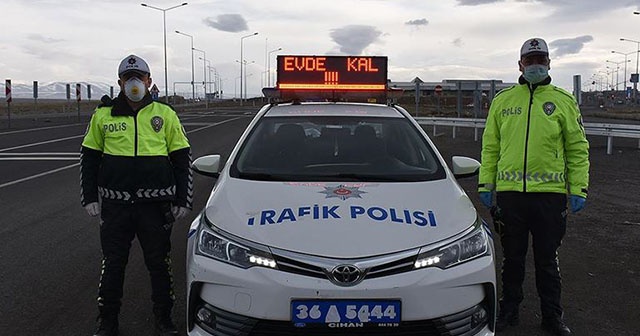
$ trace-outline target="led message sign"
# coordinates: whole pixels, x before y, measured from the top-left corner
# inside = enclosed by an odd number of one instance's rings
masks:
[[[281,56],[277,58],[278,89],[283,90],[358,90],[369,91],[386,90],[387,76],[387,57],[335,56]]]

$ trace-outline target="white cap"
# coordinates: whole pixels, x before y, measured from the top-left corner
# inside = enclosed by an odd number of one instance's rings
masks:
[[[547,44],[544,39],[540,38],[530,38],[522,45],[520,53],[521,58],[526,56],[533,55],[544,55],[548,56],[549,52]]]
[[[148,64],[141,58],[137,56],[132,54],[124,58],[121,62],[118,69],[118,75],[119,77],[126,72],[135,71],[150,74],[150,70]]]

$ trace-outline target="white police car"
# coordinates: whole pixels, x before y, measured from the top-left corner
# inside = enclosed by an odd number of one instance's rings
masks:
[[[454,178],[476,174],[480,163],[470,158],[454,157],[451,172],[426,134],[404,109],[396,105],[328,102],[316,103],[293,102],[267,105],[259,111],[242,136],[221,171],[219,154],[197,158],[192,165],[198,173],[219,177],[205,208],[192,224],[188,237],[187,268],[188,303],[187,308],[188,335],[195,335],[492,335],[496,310],[496,292],[493,243],[490,232]]]

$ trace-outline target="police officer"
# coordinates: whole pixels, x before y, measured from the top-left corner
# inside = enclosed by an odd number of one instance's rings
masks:
[[[554,335],[572,335],[563,320],[563,309],[561,305],[561,281],[557,252],[566,230],[567,200],[573,213],[578,212],[584,207],[587,195],[589,163],[588,158],[589,145],[585,135],[580,113],[575,98],[564,90],[551,84],[549,51],[546,42],[540,38],[531,38],[524,43],[520,51],[519,69],[522,74],[519,78],[519,83],[498,93],[491,104],[483,138],[479,184],[480,199],[486,207],[492,207],[495,192],[497,206],[501,211],[504,224],[500,237],[503,250],[502,277],[502,295],[496,327],[498,331],[519,324],[519,305],[523,299],[522,285],[525,273],[525,262],[529,237],[531,233],[535,264],[536,285],[540,301],[542,316],[541,327],[547,332]]]
[[[82,144],[81,153],[81,202],[90,216],[100,216],[100,237],[103,256],[102,269],[97,300],[99,312],[96,336],[107,336],[118,335],[118,314],[120,309],[125,270],[132,240],[137,237],[143,250],[145,263],[151,277],[153,311],[155,316],[156,332],[160,335],[178,335],[171,318],[174,297],[170,255],[170,238],[172,226],[175,220],[185,216],[192,207],[192,172],[190,166],[190,145],[175,111],[169,105],[153,101],[149,91],[151,80],[149,67],[143,59],[134,54],[123,59],[118,68],[120,94],[112,100],[105,96],[92,117]]]

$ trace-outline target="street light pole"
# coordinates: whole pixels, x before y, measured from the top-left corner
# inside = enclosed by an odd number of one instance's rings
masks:
[[[206,84],[206,53],[205,51],[200,49],[194,48],[195,51],[198,51],[203,53],[203,57],[199,57],[199,59],[203,60],[203,85],[204,95],[205,105],[207,109],[208,107],[207,89]]]
[[[224,87],[224,82],[229,78],[221,78],[220,76],[219,81],[219,85],[220,83],[219,90],[219,95],[221,99],[223,99]]]
[[[247,68],[246,68],[248,64],[252,64],[256,62],[254,61],[248,62],[247,60],[243,60],[241,63],[239,60],[236,60],[236,62],[240,63],[242,68],[244,68],[243,77],[240,81],[241,81],[240,92],[242,98],[243,85],[242,87],[243,80],[244,82],[244,96],[246,100],[247,94],[246,90],[247,88]]]
[[[213,71],[213,90],[214,96],[220,97],[219,96],[220,92],[219,85],[219,74],[216,67],[211,66],[209,70],[210,72],[209,74],[211,79],[211,71]]]
[[[616,51],[611,51],[611,53],[614,53],[624,55],[625,59],[624,65],[625,63],[624,74],[624,80],[625,78],[624,85],[624,89],[626,92],[626,84],[628,80],[627,75],[627,63],[631,61],[627,59],[628,55],[630,55],[634,53],[635,52],[624,53]]]
[[[236,77],[234,81],[234,100],[237,96],[237,88],[238,80],[242,77]]]
[[[605,70],[600,70],[598,71],[604,79],[603,83],[602,87],[603,86],[601,91],[606,91],[606,87],[609,86],[609,78],[610,72],[608,71],[609,67],[606,67]]]
[[[624,41],[636,43],[637,44],[636,53],[636,73],[635,71],[636,76],[633,87],[633,97],[634,103],[638,104],[637,103],[637,93],[638,71],[638,67],[640,63],[640,41],[632,40],[630,39],[620,38],[620,41]]]
[[[608,60],[605,61],[607,62],[615,64],[616,64],[616,83],[615,88],[616,86],[616,91],[618,91],[619,78],[618,74],[619,72],[620,64],[625,64],[625,72],[624,76],[626,77],[626,65],[627,61],[625,57],[625,61],[616,62]],[[622,89],[626,90],[626,81],[625,83],[625,88]]]
[[[247,91],[246,93],[247,87],[247,78],[252,76],[253,74],[254,73],[248,74],[247,75],[247,71],[246,67],[247,63],[246,60],[244,66],[245,66],[244,75],[244,86],[245,84],[244,88],[245,90],[244,95],[246,100],[247,95]],[[251,62],[254,63],[255,63],[255,61]]]
[[[193,36],[176,30],[175,32],[182,35],[189,37],[191,41],[191,63],[192,67],[191,74],[192,98],[194,102],[195,100],[195,91],[194,74],[195,70],[194,69],[194,51]]]
[[[146,7],[153,9],[163,11],[163,29],[164,35],[163,33],[164,45],[164,65],[165,87],[165,100],[168,104],[168,74],[167,63],[166,28],[166,12],[173,9],[187,5],[189,3],[185,2],[184,3],[167,8],[160,8],[143,3],[141,3],[141,6]]]
[[[242,92],[243,84],[243,60],[244,62],[243,53],[243,40],[246,38],[254,36],[258,34],[258,32],[249,35],[243,36],[240,39],[241,44],[240,53],[240,106],[244,105],[243,104],[243,96]]]
[[[209,82],[209,92],[213,94],[215,98],[216,86],[216,82],[215,69],[209,65],[206,67],[208,68]],[[209,64],[211,63],[209,62],[208,62]]]
[[[209,79],[209,80],[205,83],[209,85],[209,89],[208,92],[211,93],[211,65],[210,61],[205,59],[201,57],[198,58],[204,61],[206,64],[207,71],[205,72],[208,73]]]
[[[615,72],[613,67],[605,66],[607,67],[605,68],[610,70],[611,77],[611,81],[609,85],[609,89],[612,90],[614,90],[614,74]],[[609,74],[609,71],[606,73]]]
[[[270,63],[271,55],[274,51],[275,52],[282,50],[282,49],[280,46],[279,48],[272,50],[268,52],[268,62],[267,60],[268,66],[268,74],[267,87],[270,87],[271,85],[271,81],[270,74],[271,74],[270,67]]]

